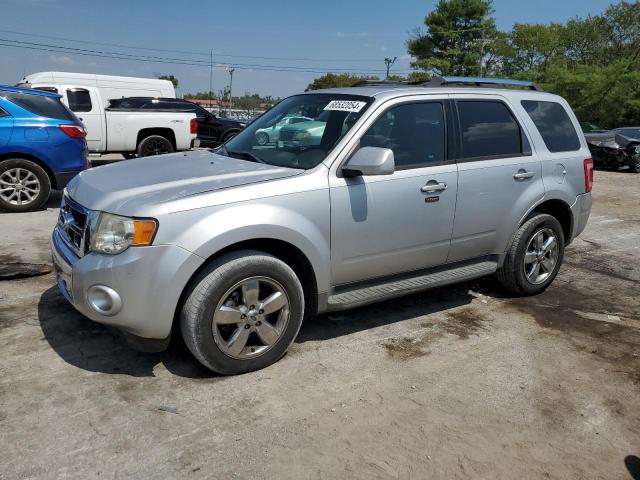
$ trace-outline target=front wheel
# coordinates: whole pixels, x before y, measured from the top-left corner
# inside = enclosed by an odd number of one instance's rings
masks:
[[[627,163],[632,173],[640,173],[640,153],[637,153],[629,158]]]
[[[174,151],[172,143],[165,137],[158,135],[151,135],[140,142],[137,153],[139,157],[158,155],[172,153]]]
[[[256,135],[256,141],[258,145],[263,146],[268,144],[269,142],[269,137],[267,133],[263,132],[258,132]]]
[[[545,214],[533,214],[518,230],[515,235],[511,246],[505,257],[503,264],[497,272],[497,277],[499,281],[506,289],[515,294],[523,296],[534,295],[542,292],[552,283],[558,272],[563,259],[565,246],[563,230],[559,222],[555,217]]]
[[[29,160],[17,158],[0,161],[0,210],[11,212],[24,212],[37,210],[46,202],[49,197],[51,185],[48,175],[39,165]]]
[[[263,368],[279,360],[296,337],[302,322],[304,310],[304,295],[299,279],[290,267],[278,259],[263,252],[246,250],[224,255],[199,274],[190,287],[181,310],[180,320],[182,334],[186,344],[195,357],[206,367],[220,374],[239,374]]]

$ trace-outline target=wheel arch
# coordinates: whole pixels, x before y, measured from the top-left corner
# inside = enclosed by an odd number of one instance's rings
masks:
[[[203,269],[207,268],[211,263],[227,253],[243,250],[251,250],[264,252],[277,258],[289,266],[300,280],[303,289],[305,302],[305,313],[314,314],[318,308],[318,287],[316,273],[307,255],[299,248],[291,243],[281,239],[273,238],[254,238],[233,243],[228,245],[212,254],[194,271],[182,290],[174,315],[174,330],[179,324],[179,316],[180,310],[193,283]]]
[[[534,214],[537,213],[547,214],[555,217],[560,222],[563,232],[565,244],[569,244],[572,239],[571,237],[573,229],[574,220],[572,211],[570,205],[560,199],[555,198],[553,199],[547,199],[534,206],[520,222],[518,228]]]
[[[136,151],[139,147],[141,142],[146,138],[150,136],[156,135],[164,137],[171,142],[171,143],[175,152],[177,150],[176,143],[176,139],[175,132],[170,128],[146,128],[138,131],[136,142]]]
[[[56,183],[56,179],[53,170],[42,160],[38,157],[34,155],[22,152],[10,152],[0,154],[0,162],[5,160],[16,159],[22,159],[31,161],[35,163],[43,169],[47,175],[49,179],[52,189],[58,189]]]

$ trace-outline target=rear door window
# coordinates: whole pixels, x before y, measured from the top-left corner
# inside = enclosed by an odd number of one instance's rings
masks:
[[[547,148],[550,152],[562,152],[575,151],[581,149],[579,138],[572,122],[564,108],[561,104],[555,102],[543,101],[524,100],[520,102],[536,126],[544,141]]]
[[[35,115],[42,117],[75,121],[77,120],[74,114],[62,104],[58,96],[57,97],[29,94],[17,92],[2,92],[0,95],[5,98]]]
[[[74,88],[72,89],[67,89],[67,97],[70,110],[74,112],[90,112],[92,109],[92,104],[89,90],[84,89]]]
[[[457,104],[461,134],[462,158],[467,160],[471,159],[476,160],[486,159],[515,157],[529,154],[528,145],[518,123],[507,106],[503,102],[495,100],[458,100]]]

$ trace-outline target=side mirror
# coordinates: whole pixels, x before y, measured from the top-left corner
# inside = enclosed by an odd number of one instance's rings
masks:
[[[392,150],[384,148],[366,146],[359,149],[355,153],[348,161],[342,169],[343,175],[347,177],[379,175],[389,175],[394,173],[395,169],[394,155]]]

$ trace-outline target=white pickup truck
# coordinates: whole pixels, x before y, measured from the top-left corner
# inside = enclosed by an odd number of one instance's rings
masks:
[[[187,112],[135,111],[108,110],[109,99],[103,96],[100,87],[66,85],[57,85],[53,87],[35,86],[35,88],[58,92],[62,96],[62,100],[78,117],[83,123],[87,131],[87,145],[90,153],[120,153],[127,157],[131,155],[145,156],[154,155],[189,149],[197,133],[197,122],[195,113]]]

